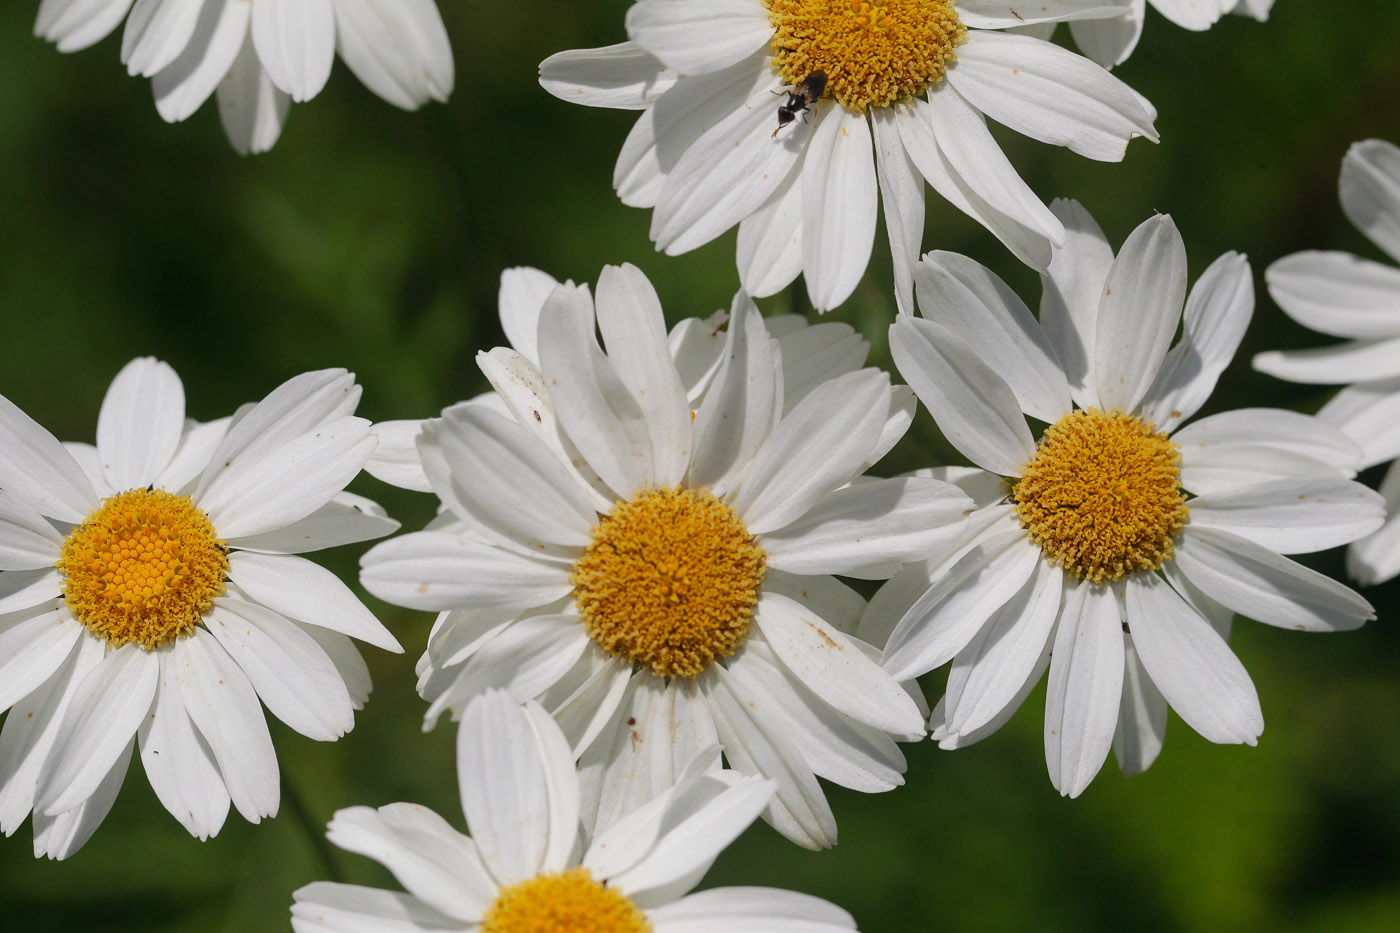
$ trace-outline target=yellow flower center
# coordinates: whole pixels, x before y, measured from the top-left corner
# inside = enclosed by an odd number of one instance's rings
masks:
[[[966,31],[951,0],[765,0],[774,29],[772,67],[787,85],[798,85],[816,70],[827,73],[827,93],[841,105],[862,114],[869,106],[887,106],[899,100],[915,96],[938,84],[955,57],[955,48],[966,40]]]
[[[63,592],[69,608],[87,628],[116,648],[133,641],[150,650],[192,630],[223,590],[228,568],[226,552],[207,516],[186,496],[176,496],[165,491],[135,489],[108,498],[68,535],[56,565],[64,577]]]
[[[1157,569],[1173,555],[1173,538],[1187,522],[1188,510],[1181,483],[1179,446],[1148,422],[1117,411],[1110,413],[1089,409],[1070,412],[1045,432],[1035,455],[1011,490],[1023,526],[1048,557],[1075,575],[1095,583],[1118,579],[1129,572]]]
[[[590,636],[607,652],[644,666],[663,677],[695,677],[712,661],[733,654],[747,633],[766,569],[765,555],[734,512],[709,492],[684,489],[652,489],[620,504],[594,528],[592,542],[576,563],[571,579],[576,588],[576,600]]]
[[[649,933],[653,929],[644,914],[624,895],[592,879],[590,872],[581,867],[554,874],[539,875],[503,889],[482,918],[480,933]]]

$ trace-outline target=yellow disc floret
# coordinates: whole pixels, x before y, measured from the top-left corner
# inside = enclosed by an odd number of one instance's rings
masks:
[[[954,49],[966,40],[966,32],[951,0],[765,0],[774,29],[772,67],[785,83],[796,86],[817,70],[827,74],[826,93],[843,106],[862,114],[870,106],[885,106],[919,94],[939,83],[956,57]]]
[[[592,542],[576,563],[572,577],[578,605],[590,636],[607,652],[646,667],[662,677],[695,677],[712,661],[732,654],[747,634],[766,568],[765,555],[735,513],[706,490],[652,489],[618,505],[595,528]]]
[[[540,875],[504,888],[482,918],[480,933],[649,933],[653,929],[644,914],[626,896],[594,880],[588,870],[580,867],[553,874]]]
[[[1133,416],[1090,409],[1070,412],[1046,431],[1035,456],[1012,487],[1012,496],[1024,527],[1048,557],[1076,576],[1098,584],[1137,571],[1158,569],[1173,553],[1173,538],[1187,522],[1188,510],[1182,490],[1179,447],[1150,423]]]
[[[108,498],[66,537],[57,566],[64,578],[63,591],[68,607],[87,628],[116,648],[133,641],[150,650],[192,630],[222,591],[229,567],[226,553],[208,517],[186,496],[177,496],[162,490],[135,489]]]

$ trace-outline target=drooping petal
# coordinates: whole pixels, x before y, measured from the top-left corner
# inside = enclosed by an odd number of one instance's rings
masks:
[[[181,54],[152,78],[152,88],[158,113],[166,122],[178,122],[186,119],[199,109],[229,73],[247,39],[252,3],[221,0],[205,0],[193,36]]]
[[[1293,319],[1307,328],[1336,337],[1352,339],[1375,339],[1400,335],[1400,269],[1343,252],[1331,251],[1302,251],[1277,260],[1266,269],[1265,278],[1270,296]]]
[[[877,217],[877,185],[871,134],[866,116],[835,106],[819,117],[801,166],[802,205],[800,245],[808,295],[815,309],[820,312],[839,306],[850,296],[865,272],[872,251]]]
[[[1353,144],[1343,161],[1339,184],[1339,192],[1343,211],[1351,222],[1394,259],[1400,262],[1400,148],[1387,141],[1372,139]]]
[[[455,77],[452,51],[442,17],[434,0],[399,0],[390,4],[372,0],[334,0],[336,50],[355,76],[381,98],[403,109],[414,110],[432,100],[445,102],[453,89]]]
[[[302,102],[315,97],[328,80],[335,55],[336,26],[333,0],[257,0],[252,6],[251,34],[259,59],[276,86],[290,95],[294,101]]]
[[[562,51],[548,57],[539,66],[540,84],[547,91],[562,100],[587,106],[615,109],[643,110],[676,84],[677,74],[630,40],[606,47]]]
[[[703,74],[719,70],[744,60],[767,45],[774,31],[765,6],[753,0],[692,0],[684,5],[661,0],[638,0],[627,11],[626,26],[630,39],[666,65],[685,75]]]
[[[279,139],[287,119],[292,97],[275,85],[259,60],[252,37],[248,36],[243,42],[236,58],[216,88],[221,122],[231,146],[241,155],[258,154],[269,151]]]
[[[195,837],[203,840],[218,834],[224,823],[230,806],[230,797],[211,751],[196,732],[180,694],[178,680],[184,675],[177,665],[175,651],[160,652],[160,676],[151,714],[143,720],[138,733],[140,757],[151,786],[164,807]]]
[[[1045,711],[1045,755],[1052,783],[1063,796],[1077,797],[1088,787],[1106,759],[1116,729],[1124,672],[1124,640],[1117,599],[1111,587],[1081,581],[1067,590],[1052,653]]]

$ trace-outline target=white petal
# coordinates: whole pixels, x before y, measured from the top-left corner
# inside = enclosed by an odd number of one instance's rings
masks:
[[[217,834],[224,824],[230,805],[230,798],[211,751],[196,733],[179,692],[178,681],[180,675],[174,650],[160,652],[160,677],[151,714],[143,720],[138,733],[141,760],[152,788],[163,805],[191,835],[203,840]]]
[[[1153,6],[1166,17],[1183,28],[1199,31],[1207,29],[1217,21],[1222,14],[1222,0],[1153,0]]]
[[[10,572],[53,568],[66,540],[44,517],[27,502],[5,489],[0,488],[0,572]]]
[[[1052,783],[1063,796],[1077,797],[1086,789],[1101,768],[1111,746],[1118,717],[1124,670],[1124,639],[1117,600],[1111,587],[1082,581],[1067,590],[1052,653],[1047,692],[1045,720],[1045,755]]]
[[[62,580],[57,570],[51,566],[47,569],[28,571],[6,571],[0,574],[0,616],[32,608],[60,596],[62,591]]]
[[[396,538],[373,548],[362,558],[361,584],[373,594],[393,604],[433,611],[455,608],[531,608],[552,602],[572,592],[568,566],[524,557],[476,539],[448,532],[420,532]]]
[[[751,0],[696,0],[683,4],[672,3],[667,0],[639,0],[627,11],[626,24],[629,38],[641,48],[681,74],[699,74],[716,71],[739,62],[766,46],[775,31],[763,4]]]
[[[491,691],[473,701],[464,714],[457,738],[457,761],[463,810],[481,857],[497,883],[508,886],[540,872],[548,843],[549,802],[547,792],[546,767],[529,722],[520,706],[503,691]]]
[[[945,79],[978,110],[1019,132],[1052,145],[1062,145],[1083,156],[1102,161],[1121,161],[1130,138],[1140,135],[1155,141],[1157,136],[1150,117],[1129,87],[1089,60],[1043,40],[997,32],[976,31],[969,34],[967,42],[958,49],[957,59]]]
[[[1106,280],[1114,259],[1113,250],[1095,220],[1078,201],[1056,198],[1050,208],[1063,223],[1066,235],[1065,246],[1054,251],[1054,259],[1042,277],[1042,295],[1039,320],[1067,377],[1073,398],[1082,408],[1100,407],[1092,365],[1096,354],[1097,320]]]
[[[149,77],[168,65],[185,49],[193,35],[200,10],[200,4],[175,0],[137,0],[131,11],[122,40],[121,59],[132,76]]]
[[[245,550],[253,550],[276,554],[303,553],[380,538],[398,529],[400,523],[388,517],[383,508],[373,501],[351,493],[340,492],[330,501],[305,518],[276,529],[254,535],[225,539],[229,546]]]
[[[89,47],[107,36],[125,18],[133,0],[43,0],[38,12],[33,34],[55,43],[60,52],[73,52]]]
[[[1343,211],[1353,224],[1393,258],[1400,262],[1400,148],[1387,141],[1372,139],[1353,144],[1343,161],[1339,185],[1339,192]]]
[[[959,18],[966,27],[981,29],[1002,29],[1046,22],[1059,22],[1102,17],[1122,8],[1122,0],[1041,0],[1028,9],[1015,0],[957,0]]]
[[[1386,380],[1361,383],[1344,388],[1317,412],[1317,418],[1343,431],[1362,447],[1363,457],[1359,467],[1368,467],[1400,456],[1400,377]]]
[[[936,251],[925,255],[914,270],[918,300],[923,316],[951,330],[964,340],[983,362],[1004,378],[1011,388],[1022,411],[1051,424],[1071,409],[1070,388],[1062,367],[1047,336],[1023,302],[995,273],[973,260],[955,253]]]
[[[1170,215],[1156,215],[1137,227],[1124,243],[1107,276],[1096,328],[1094,369],[1098,399],[1105,410],[1134,411],[1156,377],[1181,317],[1187,289],[1187,270],[1184,243]]]
[[[400,0],[388,4],[372,0],[334,0],[336,47],[342,59],[359,80],[383,99],[403,109],[413,110],[432,100],[445,102],[453,89],[455,76],[452,51],[442,17],[434,0]]]
[[[1130,576],[1125,587],[1127,622],[1142,664],[1171,707],[1195,730],[1211,742],[1256,744],[1264,725],[1257,694],[1246,670],[1213,627],[1186,604],[1166,583],[1150,573]]]
[[[1035,444],[1014,393],[1003,377],[979,356],[977,350],[953,332],[933,322],[906,316],[890,326],[890,350],[900,374],[925,404],[949,442],[974,463],[1002,476],[1017,476],[1035,454]]]
[[[736,261],[743,289],[754,297],[768,297],[788,286],[803,270],[802,232],[803,220],[803,172],[791,172],[763,206],[740,222],[736,246]]]
[[[1361,451],[1345,434],[1317,418],[1290,411],[1274,409],[1239,409],[1204,418],[1176,432],[1171,439],[1181,447],[1183,487],[1195,493],[1203,494],[1288,476],[1352,476],[1359,465]]]
[[[900,138],[899,128],[893,111],[888,108],[876,108],[871,115],[877,174],[886,229],[889,239],[893,264],[896,302],[899,313],[914,314],[912,270],[921,250],[925,211],[924,185]]]
[[[1209,397],[1220,375],[1232,361],[1252,317],[1254,302],[1252,272],[1246,257],[1230,251],[1217,259],[1190,290],[1183,319],[1183,337],[1166,356],[1151,387],[1142,401],[1143,417],[1152,422],[1159,431],[1170,432],[1182,421],[1192,416]]]
[[[1230,491],[1204,495],[1190,501],[1190,521],[1193,526],[1212,528],[1240,536],[1282,554],[1309,553],[1352,542],[1378,529],[1385,517],[1385,502],[1379,495],[1359,484],[1336,477],[1275,480]]]
[[[529,267],[515,267],[504,270],[501,274],[498,292],[498,312],[503,330],[513,348],[532,362],[538,364],[537,338],[541,311],[549,296],[560,283],[545,272]]]
[[[540,84],[547,91],[562,100],[587,106],[635,110],[645,109],[676,83],[677,75],[631,41],[604,47],[563,51],[547,57],[539,66]]]
[[[154,486],[174,492],[184,491],[206,468],[210,457],[228,428],[231,418],[223,418],[201,424],[191,419],[186,420],[179,446],[167,466],[155,480]]]
[[[1240,537],[1211,529],[1188,526],[1178,538],[1174,560],[1182,572],[1209,597],[1237,612],[1264,623],[1304,631],[1342,631],[1356,628],[1376,616],[1371,606],[1355,592],[1332,579]]]
[[[752,535],[780,529],[802,516],[833,490],[849,481],[864,465],[872,448],[878,442],[888,408],[889,376],[870,368],[831,379],[804,398],[780,423],[757,450],[735,494],[732,505]]]
[[[368,856],[387,867],[408,892],[431,907],[460,921],[477,921],[490,906],[497,893],[479,858],[472,840],[452,828],[440,815],[420,805],[400,803],[377,808],[353,807],[337,811],[326,830],[329,841],[344,850]]]
[[[1400,269],[1342,252],[1330,251],[1305,251],[1290,255],[1270,265],[1264,273],[1269,294],[1288,315],[1304,327],[1341,338],[1383,338],[1400,334]]]
[[[421,492],[431,492],[432,488],[425,473],[417,451],[416,440],[422,429],[423,421],[416,419],[376,422],[371,429],[378,442],[375,451],[365,466],[365,472],[390,485]]]
[[[197,111],[229,73],[247,38],[252,3],[206,0],[201,10],[194,34],[182,53],[170,64],[152,77],[152,88],[158,112],[167,122],[180,122]]]
[[[70,610],[60,601],[0,618],[0,712],[8,708],[50,677],[70,654],[74,644],[85,632],[83,625],[74,619]]]
[[[539,749],[540,759],[544,766],[549,807],[549,837],[542,864],[542,871],[557,872],[569,867],[579,841],[580,819],[579,785],[573,752],[566,738],[550,714],[538,704],[526,703],[524,709]]]
[[[215,758],[234,805],[245,819],[257,824],[263,816],[274,816],[279,808],[280,794],[278,762],[256,693],[243,672],[212,636],[199,632],[176,641],[176,671],[181,697],[190,717]]]
[[[246,595],[274,610],[302,622],[336,631],[368,642],[386,650],[401,654],[402,646],[334,573],[306,559],[289,555],[264,555],[240,551],[229,555],[230,578]]]
[[[838,574],[857,577],[885,577],[899,564],[929,558],[962,534],[966,515],[974,509],[971,500],[951,484],[920,477],[903,477],[852,484],[829,495],[796,522],[761,538],[769,567],[800,574]]]
[[[1145,0],[1136,0],[1122,16],[1101,19],[1079,20],[1070,23],[1070,29],[1076,44],[1082,53],[1105,68],[1111,68],[1126,61],[1138,45],[1141,37],[1145,15]]]
[[[1144,772],[1155,761],[1163,746],[1167,721],[1168,704],[1151,680],[1141,662],[1130,636],[1125,636],[1125,679],[1117,727],[1113,741],[1114,754],[1120,768],[1127,777]]]
[[[899,682],[914,678],[949,661],[968,644],[986,620],[1019,592],[1043,558],[1039,549],[1031,543],[1021,528],[996,531],[945,570],[897,623],[886,647],[883,665]]]
[[[280,137],[290,109],[291,97],[276,86],[258,58],[253,39],[250,34],[243,42],[238,55],[217,87],[217,99],[221,122],[232,147],[241,155],[258,154],[271,150]]]
[[[34,851],[36,857],[43,856],[58,860],[67,858],[79,849],[90,838],[112,807],[128,770],[133,743],[128,741],[92,794],[80,803],[55,815],[36,813],[34,817]]]
[[[112,488],[120,490],[150,485],[169,463],[179,444],[184,424],[185,402],[182,384],[171,366],[150,357],[132,360],[115,377],[104,398],[97,425],[97,448],[105,478]]]
[[[334,59],[336,27],[332,0],[257,0],[253,9],[251,33],[259,59],[275,84],[298,102],[308,100],[317,95],[328,80]]]
[[[1386,522],[1381,529],[1369,537],[1352,545],[1347,551],[1347,572],[1364,585],[1373,585],[1386,581],[1400,572],[1400,520],[1400,467],[1396,463],[1392,463],[1381,482],[1378,490],[1385,500],[1388,515]]]
[[[41,771],[35,809],[51,815],[73,808],[95,793],[115,762],[129,749],[138,728],[151,709],[159,676],[159,665],[156,655],[132,644],[111,652],[83,678],[54,740],[53,750]]]
[[[41,514],[77,525],[99,504],[98,498],[85,474],[73,457],[52,435],[4,397],[0,395],[0,487],[20,498]]]
[[[291,922],[294,933],[446,933],[462,930],[462,923],[440,913],[415,897],[404,893],[330,882],[315,882],[293,892],[294,902],[291,908]]]
[[[669,904],[648,911],[648,918],[655,925],[657,933],[707,933],[716,929],[736,933],[832,933],[836,931],[856,929],[854,919],[839,907],[814,896],[778,889],[750,887],[722,887],[701,891]]]
[[[837,307],[849,297],[865,272],[872,251],[877,215],[877,186],[870,129],[865,116],[838,106],[819,116],[801,166],[802,206],[802,226],[800,240],[808,294],[815,310],[821,312]]]
[[[1324,347],[1290,351],[1268,351],[1254,355],[1253,364],[1255,369],[1288,381],[1316,384],[1332,384],[1391,378],[1400,375],[1400,336],[1384,339],[1356,340]]]

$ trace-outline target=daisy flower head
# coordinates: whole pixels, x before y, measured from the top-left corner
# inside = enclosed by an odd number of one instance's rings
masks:
[[[952,485],[927,478],[876,479],[862,475],[905,432],[909,413],[883,372],[863,367],[823,380],[788,408],[781,350],[747,295],[733,302],[719,366],[698,404],[692,401],[668,341],[658,297],[639,269],[604,268],[596,294],[567,282],[553,290],[538,315],[538,364],[503,347],[478,357],[507,414],[474,400],[451,407],[423,428],[417,443],[423,470],[446,508],[430,529],[381,544],[363,556],[362,583],[388,602],[441,613],[420,666],[420,690],[430,701],[428,724],[491,686],[506,687],[519,701],[534,698],[555,715],[582,761],[585,826],[602,827],[673,784],[678,771],[702,749],[719,746],[735,769],[779,782],[766,816],[784,835],[812,848],[834,843],[835,823],[816,776],[867,792],[899,785],[904,764],[894,740],[923,735],[919,701],[878,666],[878,648],[849,635],[864,601],[832,575],[878,579],[956,539],[972,502]]]
[[[1282,379],[1309,384],[1345,384],[1344,388],[1317,413],[1318,418],[1342,430],[1362,448],[1362,468],[1393,461],[1380,486],[1391,516],[1383,528],[1370,537],[1352,544],[1348,551],[1348,571],[1364,584],[1379,584],[1400,574],[1400,522],[1395,521],[1400,493],[1400,377],[1400,268],[1339,251],[1305,251],[1283,258],[1266,269],[1266,283],[1273,300],[1298,324],[1345,341],[1325,348],[1260,353],[1254,359],[1254,368]],[[1400,146],[1374,139],[1352,144],[1342,163],[1339,186],[1341,204],[1346,217],[1394,262],[1400,262]]]
[[[150,77],[158,112],[168,123],[186,120],[217,92],[219,114],[230,143],[240,154],[267,152],[279,138],[291,103],[311,100],[325,87],[337,52],[356,77],[383,100],[412,111],[432,100],[444,102],[453,90],[454,66],[447,33],[434,0],[42,0],[35,24],[35,34],[72,53],[104,39],[125,19],[120,58],[132,76]]]
[[[471,836],[461,834],[432,810],[404,802],[379,808],[355,807],[336,812],[327,837],[340,848],[376,859],[394,874],[405,893],[337,883],[316,882],[295,891],[291,925],[297,933],[348,933],[367,930],[422,931],[470,930],[485,933],[593,933],[690,933],[731,928],[753,933],[834,933],[856,929],[850,914],[822,899],[785,890],[754,887],[718,888],[688,895],[726,846],[754,821],[774,792],[773,781],[705,766],[713,756],[702,754],[682,763],[675,785],[590,841],[579,833],[583,797],[568,741],[547,711],[531,700],[522,707],[504,691],[490,690],[475,698],[466,709],[457,741],[461,804]]]
[[[1127,8],[1117,17],[1075,20],[1068,25],[1077,45],[1084,54],[1105,67],[1110,68],[1127,60],[1135,49],[1143,31],[1148,0],[1132,0]],[[1261,22],[1267,20],[1274,0],[1150,0],[1151,6],[1176,25],[1192,31],[1208,30],[1225,15],[1231,13],[1249,16]],[[1043,32],[1047,38],[1054,24]]]
[[[190,833],[202,839],[218,834],[231,802],[250,822],[277,813],[279,798],[278,764],[260,703],[291,728],[316,740],[333,740],[348,732],[370,689],[368,672],[350,637],[396,652],[403,649],[337,577],[299,554],[385,535],[398,527],[373,502],[341,491],[360,470],[375,444],[368,421],[352,416],[361,390],[343,369],[298,375],[233,417],[202,424],[186,419],[182,382],[167,364],[146,357],[131,361],[115,378],[101,406],[95,445],[64,444],[0,396],[0,711],[9,709],[0,737],[0,829],[11,835],[33,810],[35,854],[65,859],[86,841],[112,807],[135,746],[157,798]]]
[[[605,48],[560,52],[541,64],[541,84],[559,98],[587,105],[642,111],[619,156],[613,182],[624,204],[653,209],[651,238],[669,256],[689,252],[738,225],[737,265],[744,288],[755,297],[776,293],[802,273],[814,308],[827,311],[846,300],[862,277],[873,248],[878,200],[883,202],[901,310],[912,307],[912,267],[919,254],[924,224],[924,182],[985,227],[1026,263],[1044,269],[1064,235],[1062,225],[1020,178],[985,125],[986,116],[1033,138],[1103,161],[1120,161],[1132,136],[1156,137],[1150,104],[1091,61],[1036,37],[1006,31],[1017,26],[1118,14],[1122,5],[1111,0],[1053,0],[1024,8],[998,0],[637,0],[626,16],[629,41]],[[820,73],[821,94],[798,119],[783,94],[815,88],[808,80]],[[779,125],[780,105],[791,119]]]
[[[1252,679],[1226,643],[1233,612],[1290,630],[1333,631],[1355,628],[1374,616],[1369,604],[1349,588],[1284,556],[1342,545],[1376,530],[1383,518],[1381,498],[1352,480],[1360,450],[1337,429],[1305,415],[1270,408],[1227,411],[1187,423],[1207,398],[1238,347],[1253,312],[1253,289],[1246,257],[1228,252],[1210,266],[1188,294],[1183,242],[1169,216],[1154,216],[1132,233],[1116,255],[1090,216],[1077,203],[1056,201],[1054,207],[1070,235],[1046,274],[1039,319],[989,270],[955,253],[929,253],[918,267],[920,317],[903,316],[890,328],[893,359],[951,443],[978,468],[934,471],[963,485],[978,503],[964,539],[933,562],[906,568],[873,598],[859,633],[886,646],[884,667],[901,681],[951,662],[946,692],[930,720],[935,738],[948,749],[975,742],[1004,724],[1049,667],[1044,746],[1052,784],[1073,797],[1087,788],[1113,746],[1120,768],[1131,775],[1147,768],[1161,749],[1169,705],[1192,728],[1213,742],[1254,744],[1264,725]]]

